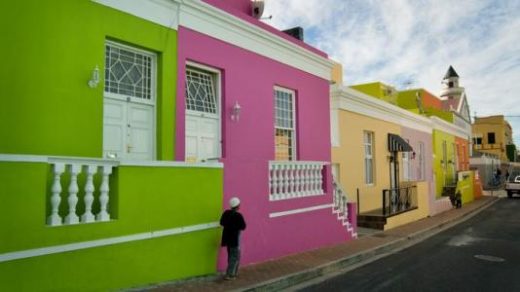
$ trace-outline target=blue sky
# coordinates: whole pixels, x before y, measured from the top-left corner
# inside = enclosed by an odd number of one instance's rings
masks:
[[[465,87],[472,115],[483,116],[500,114],[519,116],[507,118],[512,125],[516,144],[520,147],[520,0],[460,0],[456,1],[436,0],[266,0],[264,16],[273,15],[272,19],[266,22],[280,29],[298,26],[304,27],[306,42],[328,53],[331,58],[344,64],[344,84],[348,85],[376,81],[382,81],[398,88],[424,88],[437,95],[441,88],[441,80],[451,64],[461,77],[460,84]]]

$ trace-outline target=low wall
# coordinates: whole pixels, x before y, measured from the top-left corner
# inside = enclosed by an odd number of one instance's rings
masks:
[[[164,163],[158,166],[121,165],[115,168],[110,180],[110,206],[113,216],[109,221],[56,226],[46,224],[46,218],[50,215],[49,206],[52,176],[52,167],[46,162],[8,162],[0,160],[0,201],[3,210],[0,214],[0,221],[4,222],[0,227],[0,291],[76,291],[111,290],[206,274],[215,273],[220,236],[218,225],[222,202],[222,166],[209,167],[169,166]],[[63,193],[67,192],[67,186],[63,185]]]
[[[428,182],[417,182],[417,203],[418,208],[414,210],[410,211],[394,216],[387,218],[387,222],[384,227],[385,230],[391,229],[396,227],[416,221],[423,218],[426,218],[430,212],[429,207],[429,186]]]

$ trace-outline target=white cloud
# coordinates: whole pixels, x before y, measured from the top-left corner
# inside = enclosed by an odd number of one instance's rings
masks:
[[[441,88],[441,80],[449,66],[453,65],[461,78],[461,84],[466,88],[472,113],[476,111],[478,115],[511,114],[520,115],[520,100],[517,96],[520,91],[520,18],[520,0],[461,0],[457,1],[443,0],[390,0],[382,1],[368,0],[364,1],[348,0],[267,0],[265,15],[273,14],[273,19],[267,22],[280,29],[301,26],[307,31],[306,41],[324,51],[344,65],[344,80],[346,84],[352,84],[379,80],[401,88],[406,81],[413,80],[413,87],[422,87],[436,94]],[[508,118],[514,129],[516,143],[520,146],[520,118]]]

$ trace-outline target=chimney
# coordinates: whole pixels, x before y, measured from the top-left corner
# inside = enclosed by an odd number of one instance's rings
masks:
[[[304,32],[302,27],[293,27],[295,28],[291,28],[286,30],[281,31],[299,40],[304,41]]]

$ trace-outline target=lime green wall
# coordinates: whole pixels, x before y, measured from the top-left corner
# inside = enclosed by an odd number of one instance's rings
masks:
[[[12,222],[0,225],[0,254],[31,249],[155,231],[218,221],[221,212],[223,171],[218,168],[141,167],[119,166],[111,179],[111,203],[117,211],[117,218],[109,222],[50,227],[44,223],[49,213],[45,211],[50,198],[49,165],[44,163],[16,163],[0,162],[0,205],[7,206],[0,214],[0,222]],[[215,272],[220,231],[217,227],[206,230],[114,245],[4,262],[0,262],[0,291],[60,291],[103,290],[134,286]]]
[[[424,111],[427,116],[435,116],[446,121],[450,123],[453,123],[454,121],[454,115],[452,112],[446,111],[441,110],[432,108],[428,108]]]
[[[0,112],[0,153],[101,157],[102,152],[103,104],[103,78],[97,88],[93,89],[86,85],[96,64],[104,76],[104,44],[106,39],[111,39],[153,51],[158,52],[157,147],[157,159],[173,160],[174,138],[174,127],[177,39],[176,31],[151,23],[87,0],[61,0],[45,1],[33,0],[29,1],[0,1],[1,14],[0,23],[6,30],[2,37],[4,45],[0,47],[3,63],[0,72],[0,86],[2,93]]]
[[[474,200],[474,172],[472,171],[466,171],[462,172],[459,172],[459,179],[457,183],[457,191],[460,191],[462,199],[463,204],[471,202]]]
[[[437,198],[441,197],[445,179],[453,177],[454,173],[453,169],[452,164],[448,163],[446,168],[443,167],[443,157],[443,141],[446,141],[447,149],[447,161],[451,160],[453,162],[454,153],[453,146],[452,146],[455,141],[454,136],[438,130],[434,129],[433,132],[433,151],[434,155],[433,164],[433,168],[436,180],[436,196]]]
[[[366,94],[396,105],[397,105],[397,90],[389,85],[384,84],[380,82],[374,82],[372,83],[361,84],[349,86],[352,88]]]
[[[405,91],[399,91],[398,94],[398,99],[397,99],[399,108],[400,107],[409,110],[417,110],[418,113],[418,109],[417,100],[416,94],[421,90],[409,90]]]

